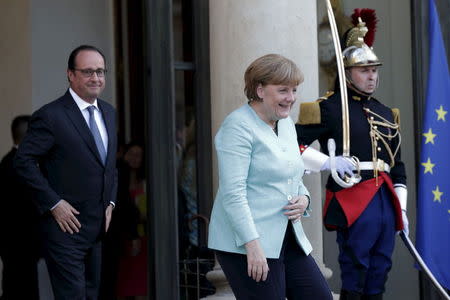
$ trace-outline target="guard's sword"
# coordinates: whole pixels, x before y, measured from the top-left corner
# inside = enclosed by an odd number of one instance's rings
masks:
[[[413,244],[409,238],[404,232],[405,231],[401,231],[400,236],[402,239],[405,245],[408,249],[415,260],[419,265],[422,270],[430,280],[443,298],[443,299],[450,300],[450,297],[444,289],[439,283],[431,272],[422,258]]]
[[[339,84],[341,95],[343,135],[343,157],[350,157],[350,133],[349,116],[347,94],[346,81],[345,70],[342,52],[339,35],[335,18],[332,6],[330,0],[326,0],[327,10],[330,27],[334,44],[337,65],[337,69],[339,81]]]
[[[351,159],[350,154],[350,127],[349,120],[348,97],[346,84],[345,69],[339,35],[333,9],[330,0],[326,0],[328,18],[333,39],[337,64],[337,69],[341,96],[342,116],[342,132],[343,136],[342,145],[343,152],[342,155],[347,158]],[[361,180],[360,175],[347,178],[347,181],[341,180],[337,174],[335,169],[331,168],[333,178],[341,187],[348,188],[353,186]],[[334,166],[333,158],[330,155],[330,166]],[[359,170],[359,162],[357,159],[355,162],[357,170]],[[328,144],[328,148],[330,148],[330,141]]]

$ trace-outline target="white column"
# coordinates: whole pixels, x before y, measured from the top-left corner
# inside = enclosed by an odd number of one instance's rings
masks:
[[[254,59],[269,53],[277,53],[285,56],[296,62],[305,75],[305,83],[300,87],[299,96],[299,101],[310,101],[318,97],[318,79],[316,1],[282,0],[276,1],[270,0],[210,0],[210,35],[212,122],[213,133],[214,135],[226,115],[241,105],[246,101],[243,91],[244,85],[243,76],[246,68]],[[298,111],[298,104],[292,112],[292,118],[297,119]]]
[[[317,45],[317,20],[316,1],[280,0],[276,1],[270,0],[210,0],[210,35],[212,118],[212,130],[214,136],[226,115],[246,102],[243,76],[246,68],[252,61],[261,56],[270,53],[277,53],[293,60],[298,65],[305,75],[305,81],[300,87],[297,103],[291,115],[295,122],[298,117],[299,102],[306,101],[312,101],[318,98],[319,92]],[[322,227],[321,216],[321,180],[318,174],[308,176],[305,181],[313,197],[313,212],[312,217],[303,219],[303,224],[314,248],[313,255],[322,271],[326,277],[331,277],[331,271],[324,266],[323,259]],[[216,157],[214,157],[214,189],[217,190],[217,168]],[[216,274],[221,269],[215,269]]]

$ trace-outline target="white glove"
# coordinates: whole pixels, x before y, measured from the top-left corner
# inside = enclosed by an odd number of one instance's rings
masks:
[[[353,170],[355,170],[356,169],[354,163],[348,158],[341,156],[336,156],[335,159],[336,170],[342,178],[345,174],[346,172],[349,176],[353,176]],[[330,170],[330,158],[328,158],[322,166],[320,171],[326,170]]]
[[[410,235],[409,234],[409,222],[407,217],[406,210],[403,210],[402,208],[402,219],[404,228],[403,230],[406,236]]]
[[[406,212],[407,202],[407,189],[405,185],[401,184],[395,184],[394,187],[397,197],[398,197],[402,213],[402,220],[404,227],[403,231],[407,237],[409,234],[409,223]]]

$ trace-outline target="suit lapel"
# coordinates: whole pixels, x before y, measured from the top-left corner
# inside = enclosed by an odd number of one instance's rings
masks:
[[[80,135],[86,143],[88,147],[102,165],[103,165],[101,158],[96,146],[95,141],[89,128],[82,114],[69,92],[67,91],[64,98],[64,103],[65,111],[69,118]]]

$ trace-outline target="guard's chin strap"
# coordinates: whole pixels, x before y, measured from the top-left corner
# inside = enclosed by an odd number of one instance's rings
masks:
[[[347,79],[346,78],[347,86],[348,88],[354,91],[363,96],[369,97],[367,98],[370,99],[373,93],[369,94],[370,93],[366,93],[360,90],[355,86],[351,80]]]
[[[369,98],[371,97],[378,87],[379,83],[379,78],[377,78],[377,80],[376,87],[373,93],[366,93],[358,89],[351,79],[350,73],[346,69],[346,79],[347,87],[356,92],[360,94]]]

